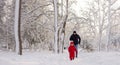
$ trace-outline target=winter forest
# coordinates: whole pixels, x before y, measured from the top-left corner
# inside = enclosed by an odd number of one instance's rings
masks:
[[[84,61],[81,65],[110,65],[112,64],[106,64],[108,63],[102,64],[102,58],[101,60],[101,64],[97,63],[97,62],[94,64],[90,64],[90,61],[86,61],[88,64],[84,64],[85,61],[80,58],[87,56],[91,59],[90,55],[94,56],[99,55],[100,51],[101,52],[100,56],[104,57],[105,56],[101,54],[104,54],[108,56],[108,57],[115,56],[114,60],[118,61],[119,59],[116,60],[117,57],[120,58],[120,6],[120,0],[0,0],[0,58],[1,56],[0,61],[3,65],[19,65],[16,63],[21,63],[20,65],[48,65],[77,65],[81,63],[81,61]],[[67,51],[68,53],[67,48],[68,50],[70,40],[69,39],[74,30],[75,31],[79,34],[81,38],[81,42],[79,46],[79,53],[80,61],[79,58],[76,61],[75,59],[72,63],[68,61],[70,60],[68,59],[64,59],[68,58]],[[26,58],[30,56],[25,55],[28,54],[35,55],[35,57],[33,60],[34,62],[37,58],[36,64],[31,62],[32,60],[30,60],[30,64],[29,63]],[[14,63],[12,64],[4,64],[6,61],[3,61],[4,56],[7,59],[9,56],[11,57],[7,60],[8,61],[10,60]],[[36,57],[42,57],[43,61],[43,64],[41,59],[41,63],[38,63],[40,59]],[[120,63],[116,62],[113,62],[112,65],[120,65]],[[58,57],[55,64],[53,58],[51,57],[55,58]],[[65,58],[63,58],[63,60],[58,56],[63,56],[65,55]],[[49,51],[52,54],[54,55],[49,55]],[[59,64],[58,60],[59,61],[63,62]],[[45,60],[44,57],[49,59]],[[52,59],[51,63],[48,60],[50,60]],[[31,54],[30,52],[34,53],[36,54]],[[85,60],[88,59],[87,57],[85,58]],[[43,51],[48,51],[44,53]],[[94,53],[97,52],[96,54],[91,54]],[[65,62],[65,61],[69,63],[68,64],[66,63]],[[44,55],[48,55],[47,57]],[[22,58],[20,57],[18,56],[22,56]],[[87,54],[92,53],[89,55]],[[29,58],[32,59],[32,57]],[[47,63],[45,61],[48,61]],[[26,59],[25,61],[23,60]]]

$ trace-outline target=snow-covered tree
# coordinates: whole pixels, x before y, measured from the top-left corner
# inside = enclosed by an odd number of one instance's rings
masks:
[[[15,34],[16,48],[16,52],[20,55],[22,55],[22,48],[21,35],[21,30],[20,32],[21,28],[21,0],[16,0],[15,11],[15,21],[14,28]]]

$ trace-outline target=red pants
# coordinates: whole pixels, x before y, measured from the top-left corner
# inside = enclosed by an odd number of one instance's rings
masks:
[[[69,53],[69,56],[70,60],[74,60],[75,56],[75,54],[73,53]]]

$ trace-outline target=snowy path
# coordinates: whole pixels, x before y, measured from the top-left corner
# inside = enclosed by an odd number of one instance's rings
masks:
[[[15,54],[16,53],[8,52],[1,52],[0,50],[0,65],[120,65],[120,52],[101,52],[87,53],[79,52],[79,57],[72,61],[70,61],[68,57],[68,53],[66,52],[62,54],[55,54],[47,52],[43,53],[39,52],[25,52],[24,55],[20,56]]]

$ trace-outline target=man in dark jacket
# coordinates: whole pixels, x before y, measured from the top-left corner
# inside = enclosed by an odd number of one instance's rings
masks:
[[[73,40],[75,46],[77,50],[78,53],[78,44],[80,44],[81,40],[80,36],[75,32],[77,31],[73,31],[73,33],[70,37],[70,40]],[[78,55],[79,54],[76,54],[76,58]]]

